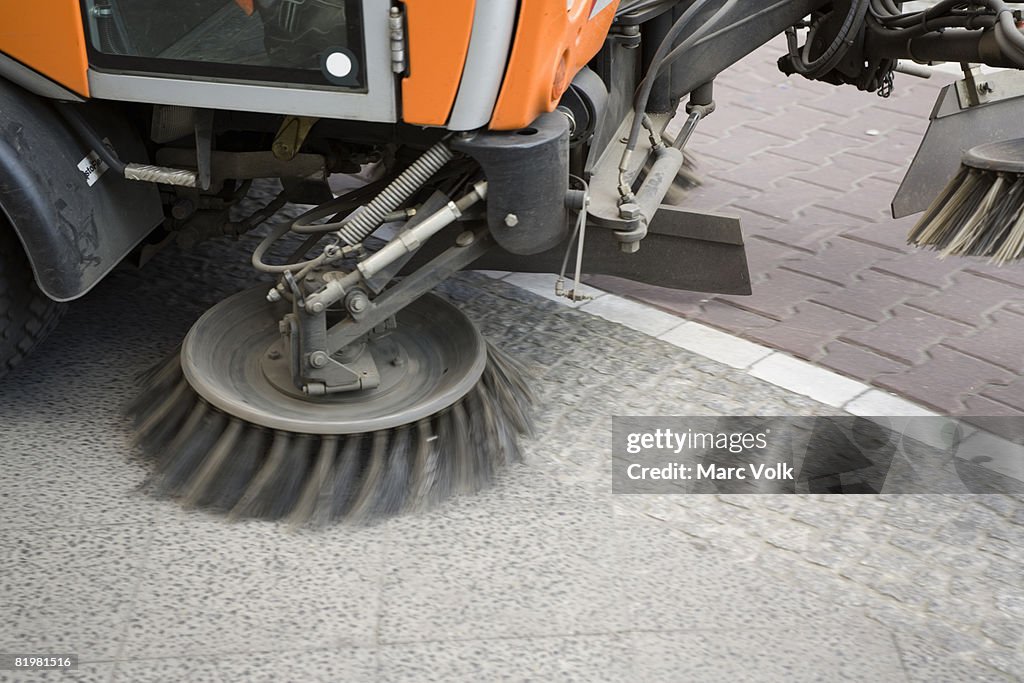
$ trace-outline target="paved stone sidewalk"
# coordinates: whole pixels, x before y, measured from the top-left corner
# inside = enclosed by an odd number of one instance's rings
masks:
[[[690,146],[700,158],[705,184],[686,198],[690,206],[741,216],[747,244],[754,292],[752,298],[675,293],[596,277],[595,284],[781,350],[953,415],[1019,415],[1024,409],[1024,263],[997,269],[977,260],[938,260],[933,253],[908,249],[904,238],[917,217],[893,221],[888,206],[927,126],[928,116],[940,87],[954,78],[940,73],[928,82],[897,74],[895,95],[885,101],[874,95],[783,76],[774,65],[785,44],[778,39],[724,74],[717,85],[718,110],[699,127]]]

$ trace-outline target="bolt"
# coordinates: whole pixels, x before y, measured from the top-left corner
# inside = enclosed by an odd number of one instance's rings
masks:
[[[367,310],[370,302],[368,298],[364,292],[356,290],[350,293],[346,298],[346,306],[350,313],[355,314],[359,314]]]
[[[275,349],[268,352],[267,357],[271,360],[277,360],[281,358],[281,352]]]
[[[475,240],[475,235],[470,231],[464,231],[457,236],[456,243],[459,247],[466,247],[472,244]]]
[[[504,221],[505,225],[511,228],[516,227],[519,223],[519,219],[517,215],[513,213],[510,213],[505,216]]]
[[[620,244],[620,249],[623,253],[630,254],[637,253],[640,248],[640,242],[624,242]]]
[[[404,358],[397,356],[391,361],[391,365],[395,367],[402,367],[405,363]]]
[[[326,394],[326,385],[318,382],[304,385],[302,388],[303,394],[314,396],[321,396]]]
[[[324,312],[324,303],[317,301],[309,305],[309,309],[312,313],[317,314]]]
[[[281,294],[277,288],[273,288],[268,292],[267,297],[267,301],[273,303],[277,302],[281,300]]]
[[[309,362],[311,366],[318,369],[326,366],[329,360],[327,353],[323,351],[315,351],[309,355]]]
[[[619,212],[620,218],[631,221],[639,219],[641,216],[641,211],[639,206],[634,203],[625,203],[619,207]]]
[[[180,199],[174,203],[171,209],[171,213],[172,217],[178,220],[182,220],[188,217],[194,213],[195,209],[193,202],[188,199]]]

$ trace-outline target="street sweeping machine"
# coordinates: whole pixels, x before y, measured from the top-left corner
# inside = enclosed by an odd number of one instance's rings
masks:
[[[916,10],[896,0],[52,0],[26,3],[3,0],[0,46],[0,373],[14,367],[55,324],[65,303],[84,295],[119,263],[167,245],[201,249],[203,240],[235,236],[264,224],[250,260],[267,284],[232,295],[203,314],[167,363],[145,375],[143,392],[131,408],[140,447],[153,457],[155,491],[228,514],[320,523],[412,510],[489,482],[500,468],[519,458],[518,438],[530,430],[531,380],[516,361],[488,344],[464,313],[430,290],[463,268],[558,273],[558,294],[575,298],[581,274],[605,274],[683,290],[746,294],[750,285],[738,221],[664,203],[672,184],[693,178],[685,153],[692,132],[713,110],[716,75],[776,36],[788,37],[778,65],[784,74],[889,95],[897,72],[920,73],[922,62],[961,62],[966,78],[942,91],[929,133],[893,205],[897,215],[925,211],[910,240],[945,252],[1012,262],[1024,254],[1024,142],[1015,139],[1024,107],[1024,35],[1019,11],[1001,0],[949,1]],[[259,179],[276,180],[280,195],[241,221],[230,216]],[[373,179],[333,193],[328,176],[360,173]],[[312,206],[296,218],[272,219],[288,203]],[[984,76],[977,63],[1007,69]],[[665,133],[678,111],[678,133]]]

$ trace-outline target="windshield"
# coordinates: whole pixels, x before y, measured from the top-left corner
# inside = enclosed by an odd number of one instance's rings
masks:
[[[89,27],[91,60],[100,67],[271,80],[288,80],[356,87],[361,86],[362,37],[359,0],[181,0],[171,3],[161,0],[85,0],[86,22]]]

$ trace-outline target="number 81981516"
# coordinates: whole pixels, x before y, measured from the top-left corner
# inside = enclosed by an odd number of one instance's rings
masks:
[[[32,669],[36,670],[47,669],[77,669],[77,655],[59,655],[55,656],[45,655],[2,655],[0,659],[0,669],[13,670],[19,670]]]

